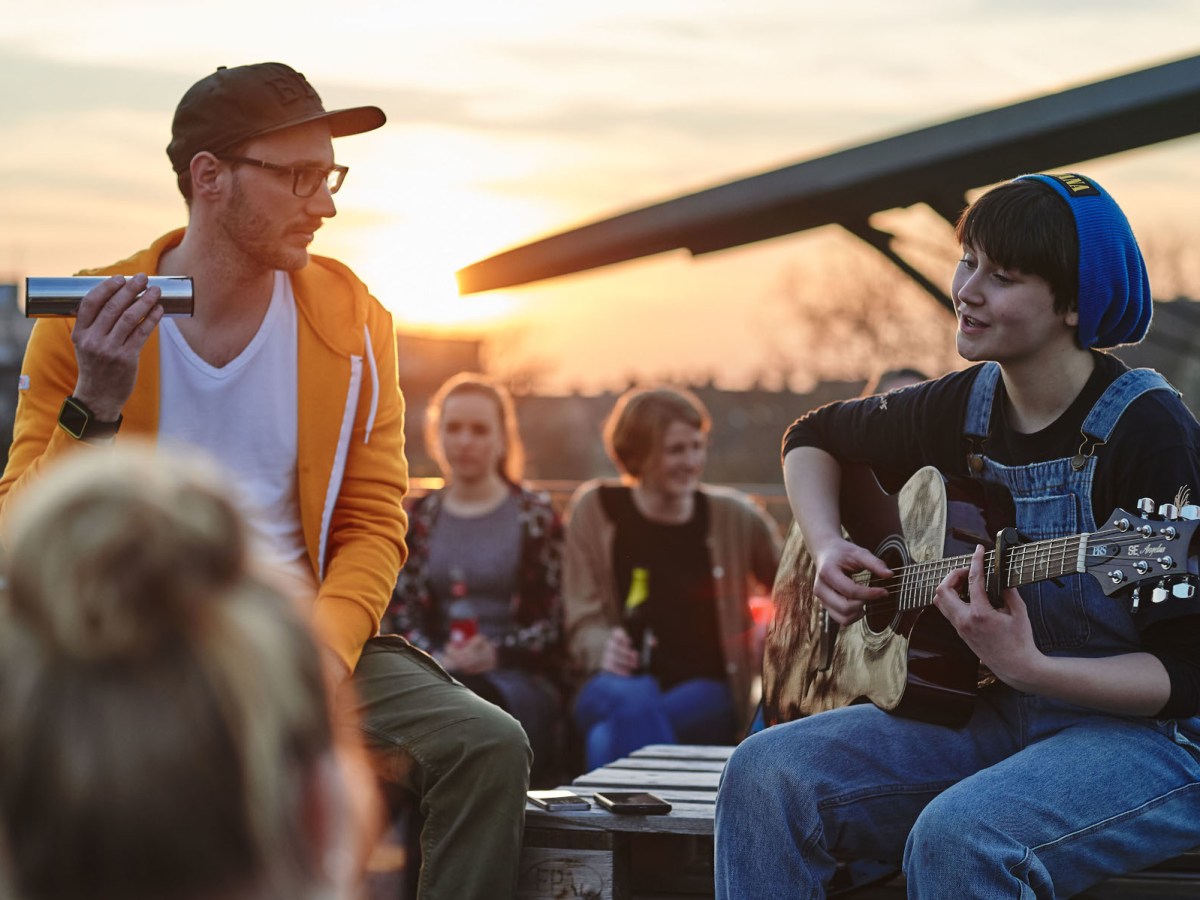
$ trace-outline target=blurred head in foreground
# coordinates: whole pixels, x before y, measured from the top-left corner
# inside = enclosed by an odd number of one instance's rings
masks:
[[[6,509],[2,568],[7,584],[0,606],[0,830],[6,833],[14,885],[22,899],[236,898],[338,896],[336,886],[353,864],[346,766],[338,762],[327,687],[318,650],[298,610],[249,556],[242,520],[221,493],[217,476],[199,463],[120,449],[75,454]]]

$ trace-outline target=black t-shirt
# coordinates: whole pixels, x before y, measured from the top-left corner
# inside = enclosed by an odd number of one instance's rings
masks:
[[[799,446],[817,446],[843,461],[869,464],[886,490],[895,491],[919,468],[931,464],[948,476],[967,475],[967,457],[972,448],[963,433],[969,395],[981,365],[879,396],[830,404],[799,418],[784,435],[783,454]],[[1117,507],[1133,511],[1139,498],[1150,497],[1158,504],[1172,502],[1183,486],[1200,492],[1200,426],[1174,393],[1153,390],[1136,399],[1122,416],[1108,444],[1095,448],[1097,464],[1092,494],[1094,519],[1101,526]],[[984,454],[1002,465],[1018,466],[1076,455],[1083,441],[1080,427],[1098,398],[1128,368],[1114,356],[1096,352],[1094,371],[1076,399],[1058,419],[1038,432],[1023,435],[1008,424],[1003,380],[998,381]],[[1200,713],[1200,596],[1190,600],[1173,600],[1152,606],[1143,605],[1136,618],[1145,649],[1160,659],[1171,677],[1171,696],[1160,717],[1188,717]]]
[[[628,487],[602,486],[601,502],[615,526],[612,562],[618,597],[624,602],[631,590],[634,569],[643,569],[648,597],[624,623],[637,647],[646,629],[652,629],[656,642],[650,657],[648,672],[656,677],[664,689],[694,678],[725,679],[716,612],[716,591],[707,543],[709,520],[707,497],[696,491],[692,519],[676,525],[650,521],[638,510]]]

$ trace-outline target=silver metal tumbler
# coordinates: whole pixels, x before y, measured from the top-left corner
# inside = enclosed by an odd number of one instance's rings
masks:
[[[27,277],[26,283],[25,316],[30,317],[67,317],[76,316],[83,296],[94,287],[112,276],[68,276],[64,277]],[[154,286],[161,290],[161,302],[166,316],[192,316],[194,311],[194,295],[192,278],[184,276],[149,276],[147,287]]]

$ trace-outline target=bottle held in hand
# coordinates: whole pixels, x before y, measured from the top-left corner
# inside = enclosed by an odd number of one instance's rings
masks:
[[[464,644],[478,633],[478,623],[476,618],[460,617],[451,620],[449,628],[449,639],[451,644],[459,645]]]
[[[464,571],[460,566],[452,566],[450,570],[451,583],[450,592],[452,599],[450,610],[451,616],[449,624],[449,642],[454,645],[463,645],[478,633],[478,619],[471,614],[470,604],[466,600],[468,588]]]
[[[649,573],[645,567],[636,567],[632,569],[630,587],[625,601],[623,615],[623,625],[640,659],[638,672],[646,672],[650,666],[654,642],[653,628],[649,625],[649,610],[646,605],[649,595]]]

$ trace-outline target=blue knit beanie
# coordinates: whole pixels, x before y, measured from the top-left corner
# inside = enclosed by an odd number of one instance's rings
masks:
[[[1095,181],[1076,174],[1058,175],[1036,174],[1020,176],[1017,180],[1038,180],[1050,185],[1066,200],[1073,214],[1078,238],[1078,338],[1081,346],[1103,348],[1139,342],[1145,335],[1151,320],[1153,304],[1144,260],[1126,217],[1111,196]]]

